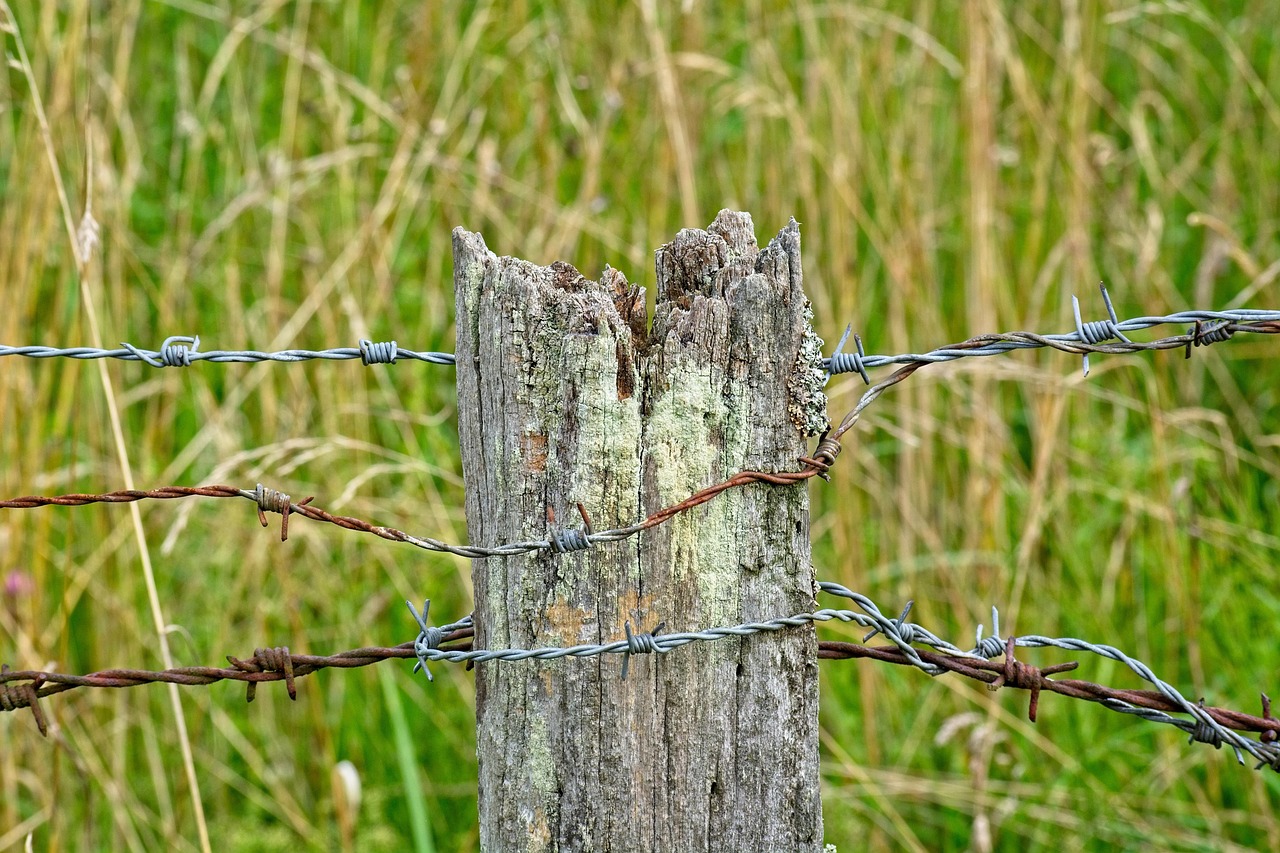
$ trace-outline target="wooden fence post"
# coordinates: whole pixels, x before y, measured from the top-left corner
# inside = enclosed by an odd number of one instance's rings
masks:
[[[583,504],[596,529],[625,525],[743,469],[799,470],[807,439],[826,422],[819,348],[802,282],[798,227],[794,221],[759,251],[749,215],[723,211],[707,231],[686,230],[657,252],[658,295],[652,330],[647,329],[644,292],[608,267],[597,283],[563,262],[544,267],[490,253],[479,234],[454,231],[459,424],[470,541],[481,544],[548,538],[549,531],[584,526],[576,505]],[[697,645],[632,658],[625,681],[618,656],[477,665],[480,847],[494,851],[789,851],[821,849],[816,637],[812,627]],[[635,632],[697,630],[808,611],[815,608],[806,487],[750,484],[631,539],[561,554],[549,552],[473,562],[477,649],[601,643],[622,639],[628,621]]]

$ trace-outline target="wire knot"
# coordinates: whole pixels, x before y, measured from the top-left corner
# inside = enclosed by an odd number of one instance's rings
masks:
[[[834,351],[827,361],[827,376],[828,382],[832,375],[850,372],[857,372],[867,385],[871,385],[863,360],[866,355],[860,335],[853,335],[856,351],[849,353],[843,352],[843,348],[851,333],[851,323],[846,328]]]
[[[629,620],[624,626],[625,630],[627,647],[623,657],[622,676],[624,680],[628,677],[630,659],[632,654],[648,654],[653,653],[662,654],[668,650],[659,645],[656,640],[656,635],[660,633],[665,626],[665,622],[661,622],[649,633],[633,633]]]
[[[830,483],[829,471],[842,449],[841,445],[838,439],[829,436],[824,432],[812,456],[804,456],[798,457],[798,461],[812,469],[816,470],[816,475]]]
[[[197,351],[200,342],[199,337],[177,336],[170,336],[164,340],[158,352],[154,355],[145,352],[126,342],[122,342],[122,346],[138,359],[151,366],[159,368],[170,367],[185,367],[190,366],[192,354]]]
[[[550,550],[562,554],[572,551],[588,549],[592,544],[583,530],[575,529],[554,530],[549,535]]]
[[[983,638],[984,625],[978,624],[975,639],[975,647],[971,653],[982,657],[987,660],[991,660],[1004,654],[1006,646],[1006,642],[999,638],[1000,630],[998,609],[993,605],[992,612],[993,635]]]
[[[992,692],[1005,686],[1028,690],[1030,694],[1028,713],[1029,720],[1034,723],[1037,719],[1039,695],[1049,675],[1076,669],[1079,662],[1069,662],[1046,667],[1042,669],[1016,660],[1016,638],[1012,635],[1005,641],[1004,658],[1004,669],[988,687]]]
[[[1078,330],[1083,340],[1090,344],[1097,345],[1118,338],[1120,334],[1115,323],[1108,319],[1084,322]]]
[[[172,336],[165,339],[160,348],[159,357],[165,367],[189,367],[191,362],[190,355],[198,349],[199,343],[199,337]],[[186,345],[190,343],[190,348]]]
[[[1212,745],[1216,749],[1220,749],[1223,742],[1223,736],[1208,719],[1196,715],[1194,727],[1190,734],[1188,744],[1198,741]],[[1204,701],[1202,698],[1197,704],[1199,708],[1204,709]]]
[[[1209,346],[1216,343],[1228,340],[1235,334],[1234,321],[1226,320],[1206,323],[1198,321],[1186,331],[1189,337],[1186,345],[1185,358],[1190,359],[1192,347]]]
[[[42,736],[48,737],[48,725],[42,709],[38,702],[38,690],[44,678],[40,677],[33,681],[14,684],[0,684],[0,711],[8,712],[30,707],[38,728]],[[6,664],[2,671],[7,672],[9,668]]]
[[[258,515],[261,526],[265,528],[269,523],[266,517],[265,512],[274,512],[282,515],[281,532],[281,542],[287,541],[289,515],[296,508],[308,505],[314,498],[310,496],[294,506],[289,495],[258,483],[255,488],[254,498],[258,508]]]
[[[430,652],[437,650],[447,635],[441,628],[427,625],[427,621],[430,605],[430,599],[425,599],[421,614],[416,610],[411,602],[406,599],[406,604],[420,630],[419,634],[414,643],[414,650],[418,659],[413,670],[415,674],[420,670],[424,671],[429,681],[434,681],[433,676],[428,667],[427,662]]]
[[[1108,319],[1083,323],[1078,298],[1072,297],[1074,315],[1077,333],[1081,342],[1095,346],[1116,338],[1127,343],[1133,343],[1118,328],[1119,320],[1104,283],[1100,282],[1099,285],[1108,314]],[[1087,352],[1083,354],[1083,371],[1086,378],[1089,372],[1089,356]]]
[[[991,660],[1004,654],[1005,648],[1005,643],[997,635],[979,639],[973,653],[978,655],[988,660]]]
[[[246,661],[228,655],[227,660],[233,667],[247,673],[281,672],[283,676],[290,699],[296,701],[297,694],[292,656],[287,646],[270,648],[256,648],[252,658]],[[246,692],[246,702],[253,702],[256,697],[257,681],[248,680]]]
[[[584,529],[560,529],[555,526],[555,512],[549,505],[547,511],[547,520],[551,527],[548,537],[548,547],[557,554],[562,554],[574,551],[589,549],[593,543],[589,540],[593,530],[590,518],[582,503],[576,503],[577,509],[584,523]]]
[[[398,352],[396,341],[384,342],[373,342],[362,338],[359,342],[359,346],[362,363],[366,366],[374,364],[395,364]]]
[[[1018,661],[1015,656],[1015,638],[1011,636],[1006,640],[1004,670],[995,680],[988,685],[988,690],[995,691],[1005,686],[1030,690],[1030,704],[1028,716],[1032,722],[1036,722],[1039,694],[1044,681],[1043,674],[1037,667]]]
[[[915,642],[917,625],[905,621],[914,605],[914,601],[908,601],[899,617],[891,621],[888,627],[877,626],[864,636],[862,640],[864,644],[876,635],[882,633],[891,640],[897,639],[908,646]]]

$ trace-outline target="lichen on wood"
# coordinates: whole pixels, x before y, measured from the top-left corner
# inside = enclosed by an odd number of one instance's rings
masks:
[[[807,437],[825,425],[820,355],[802,285],[798,226],[792,221],[763,249],[758,249],[749,215],[723,211],[706,231],[686,230],[657,252],[658,298],[650,330],[642,291],[613,268],[592,282],[566,263],[543,267],[491,254],[478,234],[454,231],[459,417],[470,541],[483,544],[548,536],[549,509],[559,525],[577,526],[575,503],[586,505],[597,528],[624,525],[742,469],[795,470]],[[546,850],[819,849],[822,832],[818,789],[816,641],[812,628],[633,659],[625,683],[613,659],[477,665],[477,711],[482,849]],[[474,561],[477,645],[488,648],[609,642],[665,621],[668,633],[769,618],[814,607],[806,488],[753,485],[732,491],[637,538],[577,552]]]

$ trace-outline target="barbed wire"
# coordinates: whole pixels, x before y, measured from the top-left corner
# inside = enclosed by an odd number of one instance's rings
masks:
[[[866,355],[859,335],[854,335],[855,352],[843,352],[853,326],[847,327],[832,355],[822,360],[822,367],[831,375],[855,371],[870,385],[867,369],[890,365],[940,363],[964,358],[992,356],[1020,349],[1051,348],[1084,356],[1084,372],[1087,377],[1089,353],[1128,353],[1144,350],[1188,347],[1209,345],[1229,338],[1237,331],[1265,332],[1255,325],[1280,322],[1280,310],[1238,309],[1220,311],[1192,310],[1159,316],[1142,316],[1119,321],[1105,285],[1099,285],[1109,318],[1097,321],[1082,322],[1078,299],[1072,296],[1076,331],[1063,334],[1040,335],[1026,331],[984,335],[924,353]],[[295,363],[313,360],[349,360],[359,358],[365,365],[395,363],[400,358],[444,365],[456,364],[455,354],[400,349],[396,342],[359,341],[359,346],[312,350],[297,349],[269,352],[249,350],[199,351],[200,336],[168,336],[157,350],[145,350],[124,341],[117,350],[92,347],[13,346],[0,344],[0,356],[22,356],[30,358],[113,359],[142,362],[156,368],[188,366],[201,360],[217,363],[247,363],[266,362]],[[1187,335],[1144,343],[1130,341],[1124,333],[1168,324],[1193,325]]]
[[[856,351],[850,354],[841,352],[850,332],[848,327],[832,355],[823,362],[829,373],[856,372],[870,385],[865,368],[894,364],[903,365],[885,380],[869,388],[826,438],[837,440],[857,423],[863,411],[889,388],[904,380],[925,365],[947,362],[970,357],[984,357],[1025,349],[1050,348],[1083,356],[1083,375],[1088,376],[1090,353],[1116,354],[1184,349],[1186,358],[1190,358],[1193,347],[1201,347],[1231,339],[1237,333],[1280,334],[1280,311],[1255,309],[1223,311],[1188,311],[1162,316],[1145,316],[1118,321],[1105,286],[1099,285],[1109,316],[1107,320],[1082,323],[1077,299],[1072,298],[1077,331],[1065,334],[1045,335],[1022,331],[979,335],[962,342],[919,354],[910,353],[890,356],[862,356],[861,340],[855,335]],[[1124,333],[1169,324],[1192,324],[1186,333],[1144,342],[1131,341]],[[1111,338],[1121,338],[1119,342],[1107,343]]]
[[[1187,348],[1189,358],[1191,346],[1206,346],[1228,339],[1238,331],[1272,333],[1256,326],[1280,322],[1280,310],[1240,309],[1221,311],[1192,310],[1161,316],[1142,316],[1120,321],[1116,315],[1105,286],[1100,288],[1109,316],[1107,320],[1082,322],[1078,299],[1072,297],[1077,330],[1066,334],[1041,335],[1029,332],[1014,332],[981,335],[959,344],[943,347],[924,353],[908,353],[893,355],[864,355],[860,338],[855,334],[856,352],[842,352],[852,327],[847,327],[832,356],[823,360],[823,367],[831,373],[857,372],[870,384],[864,369],[896,364],[939,363],[965,358],[997,355],[1020,349],[1051,348],[1083,356],[1086,377],[1088,373],[1088,354],[1093,353],[1128,353],[1146,350]],[[1186,335],[1169,337],[1156,342],[1133,342],[1123,333],[1167,325],[1192,325]],[[1106,342],[1119,338],[1117,343]]]
[[[549,528],[547,538],[494,545],[456,545],[348,516],[335,515],[311,505],[312,497],[294,504],[288,495],[259,484],[252,490],[227,485],[173,486],[147,490],[121,490],[107,493],[23,497],[0,501],[0,508],[29,508],[52,505],[74,506],[196,496],[220,498],[239,497],[257,502],[260,522],[266,527],[265,511],[283,515],[281,541],[286,539],[290,513],[424,549],[473,559],[517,555],[546,550],[561,553],[588,548],[598,543],[621,541],[663,523],[728,491],[754,482],[788,486],[816,476],[826,479],[842,449],[839,439],[855,425],[863,412],[887,390],[925,366],[970,357],[984,357],[1023,349],[1050,348],[1084,356],[1087,376],[1089,353],[1127,353],[1185,348],[1188,358],[1193,348],[1227,340],[1237,333],[1280,334],[1280,310],[1187,311],[1158,317],[1145,316],[1118,321],[1105,286],[1100,286],[1110,319],[1082,323],[1077,300],[1073,301],[1077,331],[1065,334],[1044,335],[1028,332],[986,334],[920,354],[865,356],[860,337],[854,335],[856,352],[842,352],[851,330],[847,329],[831,356],[821,362],[830,373],[857,372],[869,384],[867,368],[896,364],[903,365],[884,380],[868,388],[842,420],[820,438],[812,455],[799,457],[800,470],[776,472],[747,470],[699,491],[632,524],[595,532],[584,507],[578,506],[584,522],[584,529]],[[1186,333],[1146,342],[1130,341],[1123,333],[1162,325],[1193,323]],[[350,359],[354,350],[326,350]],[[1122,337],[1119,343],[1105,343],[1108,337]],[[309,351],[286,351],[295,355]]]
[[[605,643],[530,649],[477,650],[467,641],[475,637],[472,616],[440,627],[428,626],[429,599],[420,612],[406,602],[420,633],[414,641],[391,647],[368,647],[326,656],[293,654],[287,647],[259,648],[245,661],[228,655],[229,667],[183,667],[160,671],[113,669],[80,676],[51,672],[0,670],[0,711],[30,708],[42,734],[47,734],[48,722],[38,700],[79,687],[120,688],[161,682],[203,687],[224,680],[247,682],[247,701],[253,701],[258,682],[285,681],[290,698],[296,699],[296,679],[328,667],[356,668],[391,659],[416,658],[415,672],[422,668],[431,679],[428,662],[484,663],[623,655],[621,678],[627,678],[632,654],[664,654],[689,644],[779,631],[819,622],[837,620],[872,629],[859,644],[834,641],[819,641],[820,659],[864,658],[914,667],[934,676],[952,672],[984,683],[993,690],[1005,687],[1030,691],[1029,719],[1036,723],[1041,691],[1097,703],[1111,710],[1179,728],[1196,741],[1231,746],[1242,764],[1244,751],[1258,760],[1255,770],[1265,765],[1280,772],[1280,721],[1271,716],[1269,697],[1262,695],[1263,716],[1191,702],[1140,661],[1111,646],[1070,638],[1051,638],[1034,635],[999,639],[998,612],[993,608],[993,634],[985,638],[979,625],[973,650],[964,650],[907,619],[913,604],[909,602],[897,618],[888,618],[872,600],[837,583],[819,582],[821,592],[852,600],[862,611],[828,608],[765,621],[661,635],[662,623],[649,632],[634,633],[629,622],[625,626],[626,638]],[[1078,667],[1077,661],[1039,668],[1015,659],[1016,647],[1047,647],[1086,652],[1121,662],[1157,690],[1118,689],[1086,681],[1050,678]],[[865,643],[879,633],[893,645],[869,646]],[[1257,742],[1241,735],[1239,731],[1260,733]],[[933,651],[915,648],[915,644],[932,647]],[[990,659],[1004,656],[1002,664]]]
[[[983,638],[980,626],[974,650],[965,651],[907,620],[911,604],[895,620],[884,616],[872,601],[837,584],[822,583],[822,591],[853,600],[864,612],[829,608],[761,622],[662,635],[663,624],[640,634],[625,625],[626,639],[601,644],[539,649],[476,650],[462,641],[475,635],[469,618],[437,629],[427,625],[428,602],[420,614],[409,605],[420,631],[417,640],[396,647],[358,649],[329,656],[293,655],[287,647],[259,648],[247,661],[228,656],[229,668],[189,667],[161,671],[109,670],[83,676],[0,669],[0,711],[30,707],[42,732],[48,727],[37,702],[41,697],[79,687],[123,687],[159,681],[197,686],[230,679],[246,682],[250,702],[258,682],[284,680],[294,698],[294,679],[323,668],[364,666],[391,658],[416,658],[415,671],[433,661],[472,663],[622,654],[625,678],[632,654],[663,654],[688,644],[776,631],[832,619],[871,628],[862,645],[822,641],[819,656],[825,659],[863,657],[912,666],[932,675],[955,672],[996,687],[1013,687],[1031,691],[1030,719],[1034,722],[1041,690],[1100,703],[1111,710],[1178,727],[1200,742],[1231,746],[1240,762],[1246,751],[1264,765],[1280,770],[1278,727],[1264,693],[1262,718],[1191,702],[1142,663],[1107,645],[1033,635],[1000,640],[996,613],[993,609],[993,636]],[[1082,355],[1087,376],[1089,354],[1185,348],[1188,358],[1193,348],[1230,339],[1237,332],[1280,334],[1280,311],[1193,311],[1119,321],[1104,286],[1101,291],[1110,319],[1085,323],[1073,298],[1076,332],[1058,335],[1017,332],[982,335],[922,354],[867,356],[859,336],[854,336],[855,352],[844,353],[851,328],[823,364],[829,375],[855,371],[870,385],[867,369],[894,364],[902,366],[868,390],[838,424],[821,437],[812,455],[799,458],[801,470],[777,472],[743,471],[625,527],[595,532],[585,508],[579,504],[583,530],[552,527],[547,538],[490,547],[450,544],[350,517],[335,515],[260,484],[253,490],[217,485],[55,496],[29,496],[0,502],[0,509],[190,497],[237,497],[255,501],[262,526],[267,526],[266,511],[282,514],[281,538],[286,540],[291,513],[426,549],[472,558],[515,555],[543,549],[561,553],[634,536],[731,489],[753,482],[786,485],[827,474],[841,451],[840,437],[855,425],[862,412],[884,392],[927,364],[1006,353],[1018,349],[1050,348]],[[111,358],[140,361],[156,367],[187,366],[193,361],[238,362],[360,358],[364,364],[393,363],[401,356],[441,364],[453,363],[453,355],[399,350],[395,343],[360,342],[359,349],[199,352],[197,338],[171,337],[156,351],[144,351],[125,343],[122,350],[0,346],[0,356]],[[1123,663],[1156,690],[1120,690],[1086,682],[1048,677],[1076,668],[1075,662],[1038,669],[1015,659],[1017,647],[1050,647],[1090,653]],[[1134,343],[1124,333],[1172,323],[1193,324],[1186,334]],[[875,634],[884,634],[892,646],[864,645]],[[1259,742],[1241,736],[1236,730],[1262,733]],[[990,659],[1004,655],[1002,665]]]
[[[106,349],[91,347],[12,346],[0,344],[0,356],[22,356],[35,359],[66,358],[86,360],[109,359],[141,362],[156,368],[189,366],[200,361],[219,363],[253,363],[264,362],[295,363],[313,360],[335,361],[360,359],[364,365],[396,363],[400,358],[442,365],[455,365],[455,356],[451,353],[400,349],[395,341],[377,342],[361,339],[357,347],[343,347],[320,350],[295,349],[272,352],[245,350],[230,350],[198,351],[200,337],[170,336],[163,341],[159,350],[145,350],[123,342],[120,349]]]

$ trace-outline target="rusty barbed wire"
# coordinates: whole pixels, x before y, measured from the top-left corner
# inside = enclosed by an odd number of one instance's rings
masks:
[[[903,365],[884,380],[870,387],[842,420],[821,437],[811,455],[799,457],[800,470],[775,472],[746,470],[692,494],[684,500],[658,510],[632,525],[599,531],[550,529],[546,538],[488,546],[452,544],[348,516],[335,515],[311,505],[312,497],[293,504],[288,495],[258,484],[253,491],[226,485],[191,486],[54,496],[26,496],[0,502],[0,508],[29,508],[52,505],[74,506],[196,496],[222,498],[237,497],[253,500],[258,506],[260,523],[266,527],[265,511],[283,515],[281,540],[286,540],[290,513],[424,549],[474,559],[525,554],[546,549],[558,553],[590,547],[596,543],[621,541],[659,525],[732,489],[756,482],[787,486],[815,477],[826,478],[841,451],[840,438],[858,422],[862,412],[888,390],[924,366],[969,357],[984,357],[1022,349],[1049,348],[1080,355],[1185,349],[1188,358],[1192,348],[1226,340],[1237,333],[1280,334],[1280,310],[1187,311],[1159,317],[1144,316],[1118,322],[1108,294],[1101,288],[1111,319],[1083,324],[1076,308],[1077,332],[1053,335],[1018,332],[982,335],[925,353],[882,356],[863,356],[861,339],[855,336],[857,353],[842,353],[849,329],[822,366],[833,373],[857,372],[867,380],[866,369],[891,364]],[[1186,333],[1141,343],[1130,340],[1122,333],[1161,325],[1193,323]],[[350,349],[324,351],[345,354],[333,357],[355,357]],[[1118,343],[1104,343],[1108,335],[1124,338]],[[296,355],[309,351],[286,351]]]
[[[287,646],[257,649],[246,660],[227,655],[228,667],[191,666],[157,671],[117,668],[79,675],[29,670],[13,670],[7,664],[0,667],[0,711],[14,711],[30,707],[42,735],[47,735],[47,719],[38,703],[40,699],[78,688],[124,688],[156,683],[170,683],[185,686],[206,686],[227,680],[246,683],[246,701],[255,700],[257,683],[285,681],[290,698],[296,699],[295,680],[327,668],[349,669],[367,666],[387,660],[416,658],[413,641],[392,647],[365,647],[328,655],[293,654]],[[443,643],[468,639],[474,635],[469,617],[454,624],[438,628]]]
[[[438,629],[426,625],[427,605],[420,614],[409,606],[420,629],[418,640],[397,647],[360,649],[329,656],[295,655],[286,647],[257,649],[249,660],[228,657],[230,668],[190,667],[161,671],[109,670],[82,676],[0,669],[0,711],[30,707],[42,732],[48,731],[39,698],[79,687],[123,687],[159,681],[200,686],[227,679],[245,681],[250,702],[258,682],[284,680],[291,697],[296,696],[294,679],[324,668],[364,666],[391,658],[418,658],[415,670],[437,660],[466,663],[622,654],[624,677],[633,654],[664,653],[686,644],[748,635],[834,619],[872,628],[861,645],[823,641],[819,655],[826,659],[862,657],[913,666],[932,675],[955,672],[997,687],[1012,687],[1031,691],[1030,719],[1035,720],[1042,690],[1099,703],[1111,710],[1178,727],[1200,742],[1231,746],[1241,762],[1246,751],[1264,764],[1280,771],[1280,733],[1264,693],[1262,718],[1190,702],[1143,664],[1114,648],[1072,638],[1018,637],[978,636],[974,650],[964,651],[906,620],[911,604],[897,619],[887,619],[870,600],[835,584],[821,584],[822,591],[853,599],[865,612],[827,609],[757,623],[674,634],[633,633],[627,623],[625,639],[606,644],[524,650],[475,650],[468,644],[441,646],[474,636],[469,619]],[[843,353],[850,329],[823,364],[830,374],[855,371],[870,385],[867,369],[890,364],[902,365],[886,379],[868,389],[840,423],[823,435],[811,456],[800,457],[801,470],[776,472],[743,471],[624,528],[594,532],[585,509],[579,505],[586,531],[552,529],[546,539],[489,547],[452,545],[350,517],[334,515],[311,505],[312,497],[294,503],[287,494],[258,485],[253,491],[220,485],[53,496],[29,496],[0,502],[0,509],[190,497],[238,497],[254,501],[264,527],[266,511],[282,514],[281,539],[286,539],[291,513],[431,550],[472,558],[511,555],[546,549],[561,553],[605,541],[618,541],[658,525],[733,488],[756,482],[784,485],[827,474],[842,449],[839,440],[881,394],[927,364],[1046,347],[1082,355],[1087,376],[1089,354],[1185,348],[1188,358],[1193,348],[1227,340],[1238,332],[1280,334],[1280,311],[1191,312],[1118,321],[1105,287],[1101,288],[1110,319],[1083,323],[1075,302],[1076,333],[1045,335],[1023,332],[983,335],[923,354],[867,356],[857,335],[854,353]],[[359,350],[197,353],[198,339],[170,338],[154,353],[128,346],[119,351],[0,346],[0,354],[35,357],[124,358],[160,367],[189,365],[191,361],[298,361],[310,358],[361,358],[365,364],[394,362],[398,354],[438,363],[452,363],[448,354],[398,351],[396,345],[362,341]],[[1015,659],[1016,646],[1084,651],[1122,662],[1157,690],[1118,690],[1093,683],[1048,677],[1076,668],[1074,663],[1038,668]],[[1135,343],[1123,333],[1166,323],[1192,323],[1186,334]],[[865,646],[874,634],[883,634],[893,646]],[[1261,732],[1258,742],[1242,737],[1235,730]],[[915,642],[933,647],[932,652],[914,648]],[[989,659],[1004,655],[1002,665]]]
[[[202,687],[228,679],[247,683],[247,701],[253,702],[258,682],[285,681],[290,699],[296,699],[295,679],[326,668],[357,668],[387,660],[416,658],[415,672],[433,662],[467,663],[510,662],[622,654],[621,677],[627,678],[631,655],[663,654],[689,644],[779,631],[834,619],[871,628],[861,644],[820,640],[818,658],[831,660],[861,658],[914,667],[934,676],[951,672],[986,684],[990,689],[1011,688],[1030,692],[1029,720],[1037,722],[1039,696],[1043,691],[1100,704],[1110,710],[1181,729],[1194,741],[1231,746],[1242,764],[1245,751],[1258,760],[1255,770],[1264,766],[1280,771],[1280,721],[1272,717],[1269,697],[1262,695],[1263,716],[1191,702],[1142,663],[1115,648],[1072,638],[1051,638],[1034,635],[999,639],[998,614],[993,608],[993,635],[985,638],[979,625],[974,650],[963,650],[908,619],[911,603],[895,618],[887,617],[872,600],[837,583],[819,582],[820,591],[852,600],[863,612],[831,608],[764,621],[698,631],[660,634],[661,624],[651,632],[635,633],[627,622],[624,638],[607,643],[531,649],[474,650],[472,617],[438,627],[428,626],[429,599],[420,612],[406,602],[420,633],[415,640],[392,647],[368,647],[330,655],[294,655],[287,647],[259,648],[246,660],[227,655],[229,667],[183,667],[160,671],[114,669],[79,676],[40,671],[0,669],[0,711],[31,708],[41,734],[47,734],[48,722],[38,700],[79,687],[120,688],[160,682]],[[1156,690],[1120,689],[1081,680],[1050,677],[1079,668],[1076,661],[1037,668],[1015,658],[1017,647],[1051,647],[1094,654],[1121,662]],[[882,634],[892,645],[867,646],[867,640]],[[1238,732],[1258,733],[1259,740],[1248,739]],[[1004,656],[1001,664],[989,659]]]

